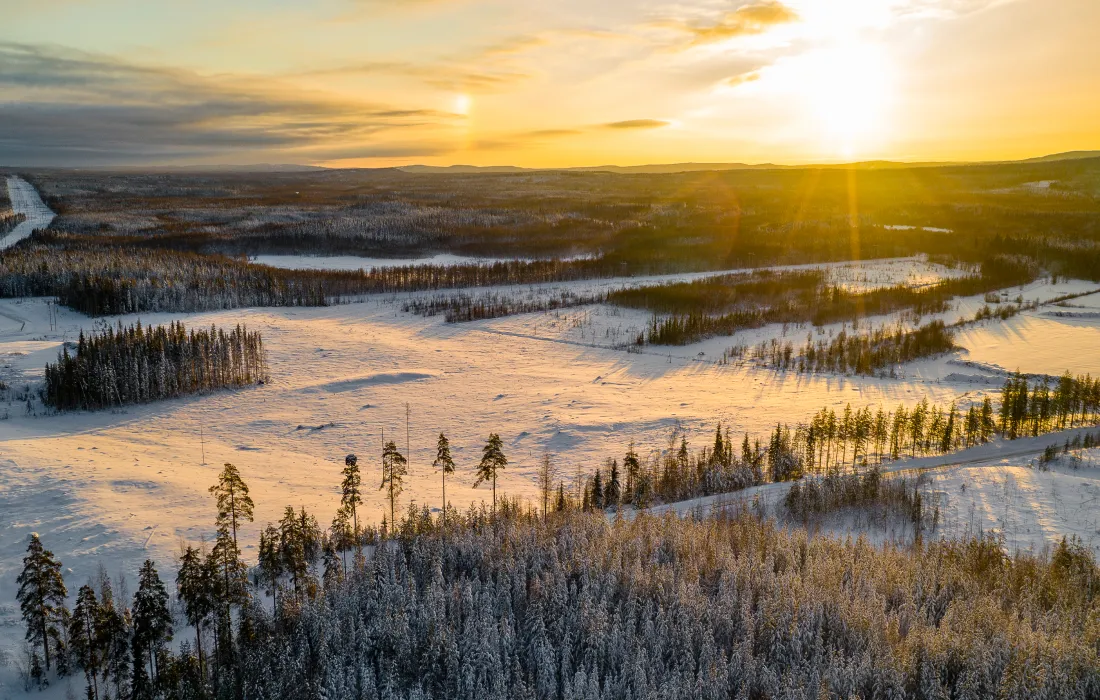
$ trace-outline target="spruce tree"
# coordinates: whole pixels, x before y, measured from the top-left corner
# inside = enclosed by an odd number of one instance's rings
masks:
[[[101,571],[99,583],[99,599],[97,629],[98,644],[105,659],[103,669],[103,678],[106,685],[108,681],[113,684],[115,698],[125,698],[129,693],[130,663],[130,618],[129,611],[115,603],[111,582],[105,571]]]
[[[604,502],[606,507],[613,507],[619,504],[621,496],[621,490],[619,470],[617,460],[612,459],[610,465],[608,482],[605,488],[604,495]]]
[[[68,616],[65,606],[67,592],[61,571],[61,564],[49,550],[45,550],[37,534],[31,533],[23,568],[16,580],[18,587],[17,597],[26,627],[26,639],[34,648],[41,647],[47,673],[51,668],[51,658],[56,658],[57,654],[51,655],[51,648],[56,650],[62,646],[64,622]]]
[[[589,501],[592,508],[599,510],[604,509],[604,492],[602,474],[601,469],[596,469],[592,480],[591,489],[591,493]]]
[[[176,581],[178,598],[183,605],[187,620],[196,630],[196,650],[200,677],[205,678],[203,671],[203,651],[202,630],[205,622],[215,611],[214,588],[210,570],[206,565],[205,558],[199,550],[191,546],[187,546],[180,559],[180,566]]]
[[[330,540],[334,551],[341,559],[344,577],[347,575],[346,550],[352,547],[359,538],[353,537],[353,528],[346,508],[339,507],[330,526]],[[264,536],[261,532],[261,541]]]
[[[275,526],[269,523],[260,536],[258,559],[258,565],[261,581],[265,581],[269,585],[268,592],[273,596],[273,618],[278,619],[279,580],[284,571],[282,552],[280,550],[281,532]]]
[[[133,608],[133,647],[135,652],[134,663],[135,670],[148,660],[150,677],[155,686],[162,668],[164,645],[171,640],[173,635],[172,618],[168,608],[169,596],[152,560],[146,560],[140,571],[138,590],[135,594]],[[136,682],[133,690],[138,691],[138,683]]]
[[[446,526],[447,507],[446,490],[446,480],[447,474],[453,473],[455,468],[455,464],[451,455],[449,442],[445,435],[441,432],[437,441],[437,454],[435,459],[432,464],[437,469],[441,470],[442,474],[442,491],[443,525]]]
[[[483,450],[483,455],[478,467],[476,480],[474,484],[475,488],[485,481],[491,481],[493,494],[493,513],[496,513],[496,486],[498,474],[509,462],[503,452],[501,439],[497,433],[491,433]]]
[[[99,603],[94,590],[90,585],[84,585],[79,589],[76,604],[69,622],[69,645],[77,664],[84,672],[86,678],[88,695],[95,700],[99,699],[98,675],[103,664],[97,631],[99,619]]]
[[[637,487],[640,467],[640,462],[635,450],[633,439],[629,444],[628,450],[624,458],[623,465],[626,475],[626,493],[629,498],[633,499],[634,493]]]

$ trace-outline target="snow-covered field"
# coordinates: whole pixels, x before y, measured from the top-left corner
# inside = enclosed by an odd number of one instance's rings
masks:
[[[908,380],[801,375],[713,362],[727,347],[785,335],[801,345],[809,329],[770,327],[680,348],[619,349],[649,315],[601,305],[455,325],[402,312],[409,295],[391,295],[320,309],[255,309],[199,314],[146,314],[139,319],[148,325],[180,319],[189,325],[246,325],[263,333],[273,380],[265,386],[108,412],[35,416],[17,402],[0,409],[0,648],[14,654],[22,637],[13,583],[29,533],[35,530],[63,562],[74,591],[102,562],[110,572],[133,574],[147,556],[171,573],[180,543],[211,536],[214,511],[208,489],[224,461],[238,465],[256,500],[256,521],[241,537],[253,544],[260,526],[279,517],[285,505],[304,506],[326,524],[335,512],[344,455],[358,453],[367,484],[377,483],[382,430],[404,450],[406,404],[410,413],[410,473],[400,503],[438,503],[440,478],[430,465],[439,431],[451,437],[459,470],[448,484],[448,497],[458,505],[489,498],[487,489],[473,490],[473,468],[489,431],[501,433],[510,462],[499,486],[506,493],[533,497],[536,463],[546,450],[553,454],[566,483],[612,456],[620,457],[632,439],[644,455],[664,447],[670,428],[681,424],[696,445],[711,441],[718,420],[735,432],[765,433],[777,423],[804,420],[821,407],[976,399],[1001,384],[996,372],[950,364],[959,357],[936,358],[907,368]],[[61,344],[98,323],[66,309],[51,309],[44,299],[0,300],[0,380],[19,390],[40,380],[43,365],[54,359]],[[910,259],[827,266],[836,283],[870,287],[898,283],[924,284],[956,271]],[[1096,344],[1083,336],[1075,344],[1059,343],[1044,372],[1081,371],[1094,359]],[[644,283],[622,279],[524,287],[516,293],[549,295]],[[1041,300],[1092,288],[1082,282],[1039,282],[1010,294]],[[379,521],[385,508],[381,491],[365,494],[367,517]],[[972,316],[982,300],[968,298],[944,317]],[[1045,319],[1049,306],[1021,318]],[[1074,317],[1073,323],[1098,324],[1098,318]],[[997,331],[1000,321],[974,331]]]
[[[264,255],[257,255],[250,258],[251,262],[277,268],[294,269],[351,271],[414,265],[436,265],[481,264],[499,262],[504,262],[511,259],[479,258],[442,253],[431,256],[415,258],[378,258],[354,256]]]
[[[9,176],[6,183],[12,208],[16,213],[25,214],[27,218],[7,235],[0,239],[0,249],[5,249],[30,236],[35,229],[44,228],[49,225],[55,215],[42,200],[34,186],[18,176]]]

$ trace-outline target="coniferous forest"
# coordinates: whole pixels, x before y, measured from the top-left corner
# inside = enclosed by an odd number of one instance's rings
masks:
[[[44,403],[58,410],[93,410],[208,392],[218,389],[248,386],[265,380],[267,376],[265,352],[260,334],[239,326],[227,332],[218,328],[187,330],[182,323],[175,322],[166,326],[144,327],[139,322],[131,327],[105,327],[102,331],[86,337],[82,332],[73,355],[66,346],[60,353],[56,364],[47,364],[45,371]]]
[[[901,548],[792,532],[746,512],[701,520],[640,516],[628,521],[566,508],[543,513],[505,501],[491,514],[483,508],[437,518],[413,508],[399,526],[368,544],[356,543],[350,565],[312,515],[288,506],[285,519],[267,528],[252,575],[242,561],[234,523],[251,517],[252,500],[231,464],[219,482],[218,539],[208,553],[188,546],[180,557],[174,597],[153,562],[143,565],[133,602],[115,599],[108,577],[81,587],[73,613],[65,609],[62,564],[33,536],[20,578],[20,600],[34,652],[30,683],[42,683],[53,674],[83,674],[91,698],[502,698],[777,698],[800,697],[927,698],[1093,698],[1100,692],[1099,631],[1092,620],[1100,573],[1090,552],[1074,540],[1063,540],[1049,556],[1006,555],[997,539],[986,537]],[[182,616],[174,619],[169,603],[175,597]],[[183,639],[176,653],[168,644],[176,635]]]

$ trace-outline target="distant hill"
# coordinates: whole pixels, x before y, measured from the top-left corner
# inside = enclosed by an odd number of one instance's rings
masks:
[[[1082,150],[1080,151],[1072,151],[1021,160],[1015,162],[1028,163],[1051,162],[1070,160],[1076,160],[1096,158],[1100,158],[1100,150],[1094,150],[1088,151]]]

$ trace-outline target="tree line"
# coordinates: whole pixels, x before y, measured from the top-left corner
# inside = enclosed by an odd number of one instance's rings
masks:
[[[26,242],[0,253],[0,297],[56,296],[62,304],[92,316],[150,312],[192,312],[261,306],[324,306],[336,298],[360,294],[375,294],[578,280],[623,273],[618,266],[609,266],[598,259],[511,261],[477,264],[395,266],[353,271],[291,270],[250,263],[243,257],[198,254],[160,245],[136,245],[134,240],[60,233],[51,230],[37,232]]]
[[[230,331],[218,328],[187,330],[181,322],[173,322],[166,326],[144,326],[139,322],[130,326],[107,327],[86,337],[81,331],[73,356],[66,345],[59,354],[57,363],[46,365],[43,401],[57,410],[92,410],[178,397],[227,388],[248,386],[267,380],[266,354],[260,333],[238,325]]]
[[[849,403],[841,412],[823,407],[809,421],[777,425],[765,439],[745,434],[739,442],[719,423],[712,442],[696,449],[690,446],[685,432],[677,428],[670,432],[665,448],[642,456],[630,445],[621,462],[615,457],[586,476],[578,503],[584,509],[606,509],[628,504],[640,509],[656,502],[672,502],[740,490],[754,485],[852,471],[900,458],[945,454],[987,443],[997,435],[1009,440],[1095,423],[1100,419],[1100,381],[1087,376],[1072,377],[1068,372],[1052,387],[1047,379],[1031,383],[1020,373],[1006,380],[999,404],[988,397],[961,410],[955,403],[943,407],[924,399],[909,408],[902,404],[892,411],[870,406],[853,409]]]
[[[751,358],[758,363],[778,369],[806,372],[835,372],[872,376],[884,368],[948,352],[955,348],[953,328],[948,328],[943,321],[935,320],[914,329],[906,329],[899,323],[894,327],[883,326],[866,333],[850,333],[844,328],[831,339],[814,342],[812,332],[807,338],[806,344],[796,352],[793,342],[765,341],[754,349]]]
[[[477,296],[463,292],[446,295],[436,295],[429,298],[412,298],[402,306],[403,311],[428,317],[443,314],[446,323],[461,323],[520,314],[551,311],[585,305],[604,303],[608,295],[602,293],[588,294],[578,294],[568,291],[564,291],[544,299],[520,299],[509,294],[485,293]]]

